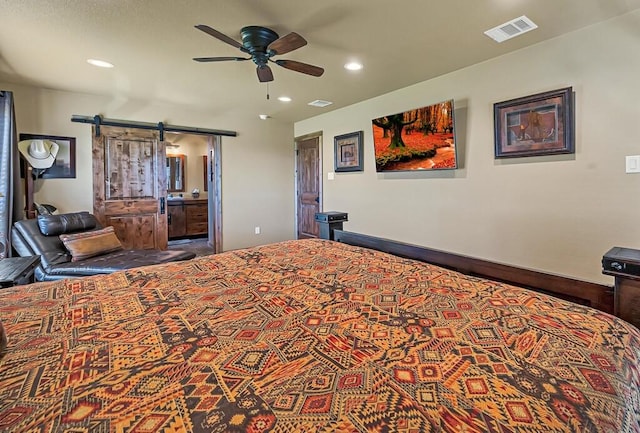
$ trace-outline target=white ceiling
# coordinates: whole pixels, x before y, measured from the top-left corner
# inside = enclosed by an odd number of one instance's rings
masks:
[[[222,113],[257,116],[262,112],[283,121],[297,121],[426,80],[625,13],[640,7],[639,0],[347,0],[0,0],[0,82],[23,83],[47,88],[112,96],[126,100],[151,100],[207,110],[215,117]],[[296,31],[308,41],[307,46],[276,58],[295,60],[325,67],[324,76],[316,78],[271,65],[275,79],[269,86],[270,100],[266,99],[267,85],[258,82],[253,62],[196,63],[191,58],[210,56],[243,56],[238,50],[194,28],[195,24],[205,24],[237,40],[242,27],[248,25],[267,26],[282,35]],[[483,31],[524,14],[538,25],[538,29],[499,44],[484,35]],[[98,58],[116,64],[114,69],[99,69],[86,63],[87,58]],[[346,71],[342,66],[352,59],[364,63],[364,69],[356,73]],[[334,105],[324,108],[309,107],[307,103],[316,99],[333,101]],[[276,100],[279,95],[288,95],[294,100],[286,104]]]

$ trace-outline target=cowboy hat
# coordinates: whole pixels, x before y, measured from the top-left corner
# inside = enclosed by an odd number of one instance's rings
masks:
[[[53,165],[60,146],[55,142],[47,140],[25,140],[19,142],[18,145],[19,150],[33,168],[46,169]]]

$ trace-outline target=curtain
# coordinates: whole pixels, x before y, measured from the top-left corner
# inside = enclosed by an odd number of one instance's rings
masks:
[[[0,90],[0,258],[11,256],[11,239],[10,231],[14,220],[19,219],[21,214],[19,209],[18,198],[14,193],[14,186],[19,185],[19,159],[13,97],[13,92]]]

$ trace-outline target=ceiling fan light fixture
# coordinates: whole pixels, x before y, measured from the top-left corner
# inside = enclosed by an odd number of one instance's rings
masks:
[[[363,65],[361,63],[353,61],[354,62],[349,62],[344,65],[344,68],[350,71],[358,71],[362,69],[363,69]]]
[[[91,65],[103,68],[113,68],[114,66],[112,63],[105,61],[97,59],[89,59],[88,58],[87,63],[91,64]]]
[[[293,60],[280,59],[274,60],[274,56],[288,53],[307,45],[307,41],[297,33],[292,32],[282,37],[272,30],[262,26],[246,26],[241,29],[241,43],[206,25],[201,24],[195,26],[195,28],[221,41],[233,46],[250,57],[199,57],[193,58],[194,61],[201,62],[239,61],[252,60],[257,68],[257,75],[260,82],[272,82],[274,78],[268,62],[273,63],[283,68],[293,71],[316,77],[322,76],[324,72],[323,68],[313,65]]]

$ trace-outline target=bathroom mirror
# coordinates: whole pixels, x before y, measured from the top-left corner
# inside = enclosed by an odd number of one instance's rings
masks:
[[[173,155],[167,155],[166,160],[167,184],[167,192],[185,192],[185,179],[186,155],[176,154]]]

